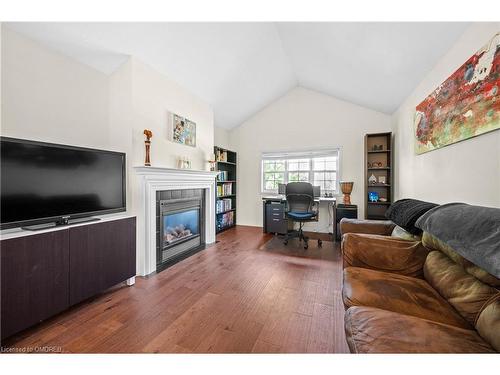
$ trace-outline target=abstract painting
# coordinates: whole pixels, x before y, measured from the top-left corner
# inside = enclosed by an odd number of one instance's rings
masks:
[[[421,154],[500,128],[500,33],[497,33],[488,43],[471,57],[456,71],[421,103],[416,107],[415,122],[415,153]]]
[[[181,144],[196,147],[196,123],[186,118],[173,114],[173,141]]]

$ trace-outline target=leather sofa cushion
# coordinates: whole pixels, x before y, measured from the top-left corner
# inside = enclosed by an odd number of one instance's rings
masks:
[[[419,241],[409,241],[385,236],[366,234],[358,234],[350,233],[343,236],[342,244],[344,263],[344,267],[350,267],[350,266],[367,268],[396,273],[409,276],[423,277],[423,267],[428,251]]]
[[[344,282],[342,292],[343,300],[345,307],[360,306],[375,307],[403,314],[410,315],[468,329],[473,329],[428,283],[420,279],[389,273],[354,267],[344,268]]]
[[[390,235],[395,225],[395,224],[390,221],[368,220],[352,219],[346,218],[342,218],[340,222],[340,227],[342,235],[349,233],[357,233],[376,234],[388,236]]]
[[[419,235],[415,235],[410,233],[401,227],[397,225],[396,225],[393,230],[391,234],[391,237],[393,237],[405,240],[414,241],[421,241],[421,236]]]
[[[488,305],[481,313],[476,323],[476,329],[481,337],[498,351],[500,352],[500,298],[498,298]]]
[[[459,254],[449,246],[432,235],[426,232],[425,231],[422,237],[422,241],[423,245],[429,249],[434,250],[439,250],[445,254],[456,263],[463,267],[464,270],[470,274],[483,282],[492,286],[500,287],[500,280],[486,271],[466,259]]]
[[[493,349],[473,330],[465,329],[406,315],[370,307],[350,307],[345,314],[345,322],[346,338],[351,352],[356,353],[494,353]]]
[[[437,251],[432,251],[427,258],[424,267],[424,274],[426,281],[444,297],[471,325],[475,325],[481,311],[491,302],[496,298],[500,292],[496,289],[484,283],[465,271],[463,267],[453,261],[447,256],[441,252]]]

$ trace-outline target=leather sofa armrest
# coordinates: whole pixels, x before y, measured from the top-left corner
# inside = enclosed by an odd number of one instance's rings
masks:
[[[380,235],[349,233],[344,235],[342,240],[343,262],[344,268],[349,267],[359,267],[394,273],[407,276],[423,278],[423,266],[429,251],[420,241],[409,241]]]
[[[389,236],[396,225],[391,221],[365,220],[356,219],[342,218],[340,222],[340,226],[341,234],[343,235],[347,233],[356,233],[375,234]]]

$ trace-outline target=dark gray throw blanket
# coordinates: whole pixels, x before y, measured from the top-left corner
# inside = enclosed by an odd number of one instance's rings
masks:
[[[485,270],[496,277],[500,279],[500,208],[493,208],[469,205],[462,203],[451,203],[436,207],[420,217],[416,224],[420,229],[431,234],[449,246],[466,259]]]
[[[437,204],[427,202],[414,199],[402,199],[393,203],[388,209],[385,214],[386,218],[390,220],[410,233],[414,235],[419,235],[422,231],[418,228],[414,226],[419,217],[429,210],[437,206]]]

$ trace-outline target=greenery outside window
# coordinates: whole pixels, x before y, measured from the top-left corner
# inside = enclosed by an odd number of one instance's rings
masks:
[[[278,193],[278,184],[284,184],[299,181],[309,182],[315,186],[320,186],[322,194],[327,193],[338,194],[339,168],[339,156],[340,152],[338,149],[330,150],[282,153],[264,153],[262,156],[262,193]]]

